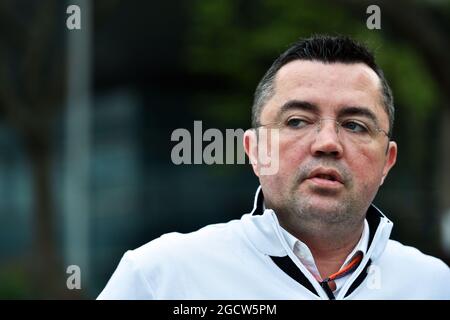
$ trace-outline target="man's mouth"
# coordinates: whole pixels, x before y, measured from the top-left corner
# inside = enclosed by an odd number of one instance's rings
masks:
[[[337,188],[343,186],[344,184],[342,176],[337,171],[333,169],[321,168],[317,168],[310,173],[306,180],[310,181],[315,185],[319,187],[328,188]]]
[[[337,181],[337,180],[334,176],[325,174],[319,174],[315,176],[312,178],[327,179],[325,180]]]

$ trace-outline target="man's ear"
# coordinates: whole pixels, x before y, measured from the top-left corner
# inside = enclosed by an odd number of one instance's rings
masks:
[[[258,148],[257,129],[249,129],[245,131],[243,138],[243,143],[244,149],[249,159],[253,169],[255,175],[259,177],[258,162]]]
[[[397,146],[396,142],[392,141],[389,142],[385,164],[383,170],[382,181],[381,179],[380,187],[384,182],[385,178],[387,177],[388,173],[392,167],[393,167],[396,162],[397,156]]]

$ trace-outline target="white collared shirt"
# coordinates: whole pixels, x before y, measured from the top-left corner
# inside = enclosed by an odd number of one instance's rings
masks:
[[[186,299],[233,300],[280,300],[329,299],[328,295],[319,284],[314,283],[314,278],[303,266],[292,275],[292,263],[298,265],[299,261],[290,261],[291,256],[296,260],[292,252],[285,252],[291,250],[282,235],[275,213],[271,210],[254,214],[258,210],[257,201],[260,191],[260,186],[257,192],[253,211],[237,219],[225,223],[210,225],[191,233],[183,234],[174,232],[163,235],[138,248],[125,253],[114,273],[98,299],[171,299],[182,300]],[[450,269],[442,260],[423,254],[418,250],[389,239],[393,223],[371,204],[367,213],[368,221],[374,221],[370,226],[371,232],[375,234],[372,243],[359,267],[359,272],[371,261],[373,272],[366,272],[364,282],[345,282],[336,298],[349,300],[398,299],[450,299]],[[361,240],[367,239],[368,230],[366,226]],[[306,278],[296,276],[300,270]],[[303,283],[310,280],[314,288]],[[357,244],[354,251],[359,250],[361,244]],[[293,247],[297,241],[294,237]]]
[[[290,248],[301,262],[315,278],[319,281],[323,280],[319,272],[313,256],[310,250],[306,244],[299,240],[282,227],[281,226],[282,233],[284,237]],[[369,226],[367,221],[365,218],[364,223],[363,231],[360,239],[358,243],[352,251],[347,257],[344,263],[341,267],[339,271],[343,269],[352,259],[359,250],[364,256],[367,251],[369,239]],[[349,277],[350,277],[351,273],[350,273],[342,277],[334,280],[336,286],[336,290],[334,290],[334,294],[336,295]]]

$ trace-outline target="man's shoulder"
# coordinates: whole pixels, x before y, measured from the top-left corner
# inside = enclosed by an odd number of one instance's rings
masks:
[[[147,243],[136,249],[127,251],[123,257],[107,286],[99,297],[101,299],[109,299],[113,298],[126,299],[133,297],[141,298],[158,297],[183,297],[183,290],[174,287],[173,283],[185,283],[186,279],[199,278],[205,273],[206,268],[210,267],[214,270],[223,265],[228,261],[235,261],[230,258],[243,242],[240,233],[240,220],[233,220],[226,223],[208,225],[196,231],[186,234],[175,232],[165,234]]]
[[[424,253],[418,249],[414,247],[402,244],[398,241],[394,240],[389,240],[386,248],[385,255],[391,262],[399,266],[404,267],[413,268],[419,271],[420,270],[427,273],[434,272],[445,274],[447,273],[450,280],[450,269],[445,262],[440,259],[430,255]]]
[[[450,282],[450,269],[445,262],[440,259],[424,253],[414,247],[405,245],[395,240],[389,240],[387,247],[380,258],[374,264],[380,266],[380,274],[387,286],[392,284],[391,290],[395,293],[394,286],[402,290],[398,294],[401,296],[405,294],[408,299],[414,298],[421,299],[450,299],[448,285]]]
[[[158,257],[158,260],[174,257],[181,258],[184,256],[192,257],[193,254],[197,254],[208,251],[225,250],[239,242],[243,238],[240,227],[241,221],[236,219],[225,223],[210,224],[190,233],[173,232],[164,234],[158,238],[155,239],[130,252],[136,262],[144,262],[149,258],[153,258]]]

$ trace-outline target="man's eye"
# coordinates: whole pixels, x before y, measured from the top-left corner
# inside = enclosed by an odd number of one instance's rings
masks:
[[[300,128],[304,128],[305,127],[309,124],[305,119],[297,118],[289,118],[286,123],[287,127],[296,129]]]
[[[369,131],[368,126],[359,122],[351,120],[344,122],[340,125],[344,128],[351,132],[358,133],[368,133]]]

